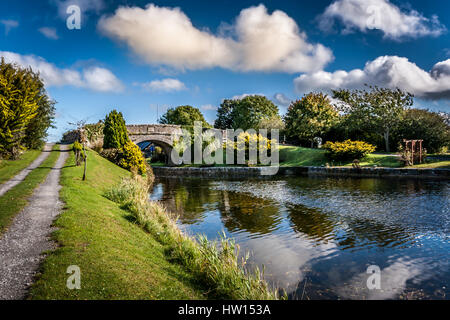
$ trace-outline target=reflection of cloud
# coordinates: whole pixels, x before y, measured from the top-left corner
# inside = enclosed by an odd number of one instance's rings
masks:
[[[360,299],[364,298],[370,300],[377,300],[394,299],[405,290],[407,281],[423,274],[426,270],[422,261],[418,259],[408,260],[400,258],[388,266],[380,271],[381,289],[368,290],[366,281],[370,275],[365,272],[355,276],[351,279],[349,285],[345,286],[341,286],[335,289],[343,298],[350,299]]]
[[[250,239],[245,243],[245,251],[252,252],[251,262],[265,267],[265,278],[271,282],[277,287],[283,287],[289,293],[297,289],[298,283],[302,281],[304,277],[303,271],[311,260],[320,257],[326,256],[336,250],[337,246],[332,243],[311,245],[311,242],[298,235],[294,241],[291,239],[288,241],[277,235],[271,234],[262,238]]]

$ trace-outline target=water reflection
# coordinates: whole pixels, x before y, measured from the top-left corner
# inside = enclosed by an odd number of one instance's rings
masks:
[[[202,233],[214,238],[223,230],[230,236],[236,239],[243,249],[251,252],[251,264],[264,265],[266,278],[275,285],[286,288],[293,299],[348,299],[449,298],[450,264],[448,260],[450,250],[449,183],[444,181],[364,179],[338,179],[297,177],[274,180],[220,181],[193,179],[158,179],[151,196],[152,200],[159,200],[172,212],[179,215],[179,225],[192,234]],[[374,263],[382,269],[382,290],[368,290],[366,284],[367,277],[366,268]]]

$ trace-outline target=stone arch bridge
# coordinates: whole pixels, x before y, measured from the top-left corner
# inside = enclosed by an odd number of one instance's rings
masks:
[[[174,139],[182,135],[182,130],[181,126],[177,125],[155,124],[145,124],[141,125],[126,125],[129,137],[135,144],[139,144],[145,142],[151,142],[161,147],[169,160],[170,158],[170,154],[173,147]]]

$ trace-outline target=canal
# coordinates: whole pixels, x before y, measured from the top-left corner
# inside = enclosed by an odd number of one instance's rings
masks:
[[[150,198],[160,202],[170,211],[179,216],[178,225],[189,235],[205,234],[209,239],[217,239],[223,230],[228,237],[234,238],[241,248],[241,253],[250,252],[249,268],[255,265],[264,268],[265,279],[275,287],[284,288],[291,299],[449,299],[450,271],[450,182],[435,180],[329,178],[323,177],[284,177],[270,180],[219,180],[192,178],[158,178],[153,187]],[[373,274],[368,274],[368,269],[380,271],[380,289],[369,289],[367,285],[368,278],[375,285]]]

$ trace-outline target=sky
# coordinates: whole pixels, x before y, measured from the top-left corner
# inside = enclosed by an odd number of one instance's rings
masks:
[[[403,89],[415,95],[415,107],[450,113],[450,0],[339,0],[239,1],[225,0],[203,1],[61,0],[0,0],[0,55],[7,60],[40,72],[50,96],[56,101],[56,128],[50,130],[49,140],[57,141],[63,132],[73,128],[70,124],[81,120],[96,122],[113,109],[121,110],[128,124],[154,123],[170,107],[189,105],[199,108],[210,123],[214,121],[217,109],[223,99],[240,98],[250,94],[264,95],[275,103],[284,115],[290,102],[312,91],[325,91],[341,88],[362,88],[367,84]]]

